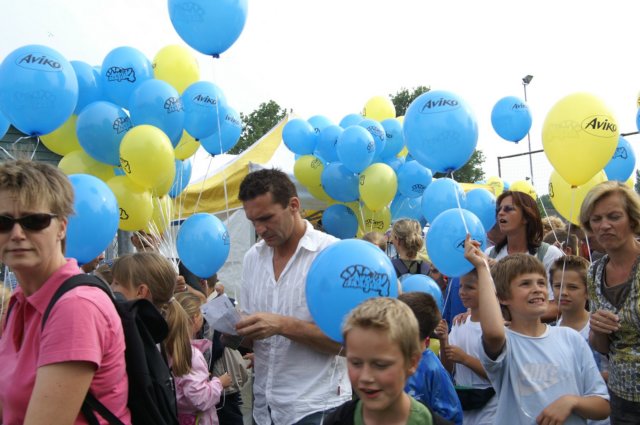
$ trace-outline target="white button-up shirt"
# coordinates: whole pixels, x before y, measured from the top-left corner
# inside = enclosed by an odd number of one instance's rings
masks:
[[[290,425],[311,414],[337,406],[351,399],[351,390],[344,358],[316,351],[308,346],[291,340],[281,335],[276,335],[269,338],[254,341],[254,368],[255,372],[253,417],[258,425]],[[295,252],[276,282],[273,266],[274,249],[268,246],[262,241],[255,244],[245,255],[243,264],[242,289],[240,296],[240,308],[244,314],[266,312],[289,316],[305,321],[313,321],[307,305],[305,287],[308,270],[320,251],[338,239],[314,229],[309,222],[305,222],[306,230]]]

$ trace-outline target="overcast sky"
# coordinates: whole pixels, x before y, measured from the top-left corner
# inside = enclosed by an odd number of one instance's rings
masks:
[[[304,118],[321,113],[338,122],[346,113],[359,112],[368,98],[422,85],[454,92],[466,100],[475,112],[480,128],[478,147],[486,153],[486,175],[498,175],[497,157],[527,151],[526,139],[518,145],[501,140],[491,128],[490,116],[493,105],[505,95],[523,96],[522,77],[530,73],[534,78],[526,91],[534,121],[531,133],[532,150],[541,149],[540,130],[546,114],[557,100],[576,91],[587,91],[602,98],[611,108],[623,133],[635,131],[636,100],[640,85],[637,52],[639,3],[626,1],[565,0],[561,1],[477,0],[440,1],[416,0],[249,0],[249,12],[245,29],[236,43],[217,61],[194,52],[201,66],[202,79],[213,81],[223,89],[230,104],[246,114],[270,98]],[[158,50],[169,44],[184,44],[170,24],[166,0],[2,0],[0,58],[24,44],[45,44],[61,52],[67,59],[99,64],[108,52],[119,45],[139,48],[151,61]],[[529,175],[527,162],[503,164],[503,175],[511,181]],[[550,168],[537,164],[534,172],[537,191],[544,193]],[[640,136],[628,137],[634,148],[640,143]]]

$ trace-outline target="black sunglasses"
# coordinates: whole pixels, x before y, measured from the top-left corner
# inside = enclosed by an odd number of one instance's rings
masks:
[[[9,233],[17,222],[24,230],[33,231],[40,231],[46,229],[51,224],[51,220],[57,216],[56,214],[44,213],[36,213],[17,218],[1,215],[0,216],[0,233]]]
[[[505,213],[510,213],[508,212],[516,211],[516,207],[512,205],[505,205],[503,206],[498,206],[496,209],[496,215],[500,213],[501,210],[504,210]]]

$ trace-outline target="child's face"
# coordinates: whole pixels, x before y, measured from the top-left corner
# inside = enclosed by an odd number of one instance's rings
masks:
[[[460,278],[459,295],[464,307],[473,309],[478,307],[478,291],[477,280],[475,276],[470,276],[466,275]]]
[[[579,273],[573,270],[565,270],[563,275],[562,270],[558,270],[553,273],[552,278],[553,284],[552,286],[555,299],[559,301],[559,308],[561,312],[576,312],[585,309],[587,297],[586,285]],[[562,294],[560,290],[562,285]]]
[[[542,275],[537,273],[526,273],[513,278],[510,284],[511,294],[510,299],[501,300],[502,304],[508,306],[510,312],[513,320],[518,316],[530,318],[539,318],[546,312],[548,305],[548,294],[546,278]]]
[[[398,345],[390,340],[387,332],[375,329],[365,329],[357,327],[348,332],[345,342],[347,349],[346,354],[349,376],[352,387],[363,403],[363,409],[369,412],[384,413],[397,408],[403,399],[405,383],[408,377],[414,373],[419,359],[419,354],[410,362],[405,361],[404,357]]]

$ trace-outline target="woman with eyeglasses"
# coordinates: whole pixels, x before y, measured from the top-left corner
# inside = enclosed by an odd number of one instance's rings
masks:
[[[64,255],[68,218],[73,212],[73,189],[68,179],[58,168],[42,163],[18,160],[0,163],[0,260],[14,272],[19,284],[11,298],[5,325],[0,342],[0,408],[3,424],[87,424],[80,410],[88,390],[125,424],[132,422],[127,406],[128,384],[124,354],[125,342],[120,319],[111,300],[101,289],[83,286],[70,290],[55,303],[44,326],[42,326],[43,314],[57,289],[69,278],[82,273],[75,259],[66,259]]]
[[[543,321],[552,321],[557,319],[558,309],[557,305],[554,301],[549,279],[549,273],[554,261],[564,255],[562,251],[554,246],[543,242],[543,225],[536,201],[530,196],[522,192],[514,191],[505,191],[496,199],[496,220],[500,231],[505,237],[493,247],[487,249],[486,254],[495,261],[512,254],[519,253],[525,253],[536,256],[544,265],[547,272],[548,282],[549,306],[546,313],[543,317]]]

